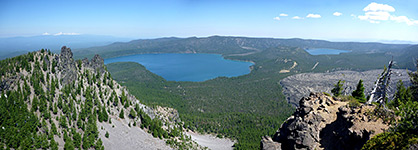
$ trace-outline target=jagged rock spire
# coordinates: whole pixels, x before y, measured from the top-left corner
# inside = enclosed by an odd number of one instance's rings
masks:
[[[70,83],[76,79],[76,70],[77,70],[75,62],[72,57],[73,55],[73,54],[70,48],[68,48],[65,46],[64,45],[61,49],[61,53],[59,59],[59,69],[61,72],[61,82],[64,84]]]
[[[99,73],[103,73],[105,71],[104,66],[104,59],[97,54],[92,58],[92,59],[89,64],[89,66],[97,71],[99,71]]]
[[[65,58],[72,59],[73,55],[73,54],[70,48],[68,48],[65,46],[64,45],[61,49],[61,53],[60,56]]]

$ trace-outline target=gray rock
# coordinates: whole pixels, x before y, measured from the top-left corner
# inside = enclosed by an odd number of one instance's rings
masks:
[[[309,96],[308,93],[315,92],[324,92],[331,93],[331,90],[338,81],[339,80],[345,80],[344,89],[344,94],[351,94],[352,91],[356,89],[357,83],[361,78],[364,82],[365,92],[366,96],[369,95],[372,90],[374,83],[383,70],[370,70],[362,72],[350,71],[339,71],[327,73],[305,73],[293,75],[281,80],[280,83],[283,87],[283,93],[286,97],[289,103],[297,107],[300,105],[299,101],[301,97],[305,97]],[[398,69],[393,70],[394,73],[391,77],[390,87],[388,92],[389,100],[396,91],[396,84],[399,80],[403,81],[405,86],[410,85],[409,77],[406,70]]]
[[[291,117],[290,117],[282,124],[280,128],[272,138],[273,142],[276,142],[280,144],[272,143],[270,139],[266,137],[263,138],[261,142],[262,149],[306,149],[310,150],[319,149],[334,149],[345,150],[360,149],[375,132],[382,132],[389,127],[387,124],[380,124],[374,121],[372,122],[368,119],[361,119],[363,118],[367,118],[366,110],[373,109],[373,106],[360,106],[360,108],[352,108],[348,106],[346,102],[337,101],[332,98],[321,93],[311,93],[309,98],[303,98],[299,101],[300,106]],[[379,125],[379,131],[376,130],[376,125]]]
[[[82,61],[82,65],[87,68],[91,69],[95,73],[99,73],[101,75],[105,72],[104,59],[98,55],[96,54],[90,61],[86,58],[85,57]]]
[[[92,59],[90,63],[90,67],[97,71],[99,71],[100,74],[103,74],[104,70],[105,72],[104,65],[104,59],[98,55],[96,54]]]
[[[89,66],[89,60],[87,58],[83,58],[85,59],[82,59],[82,64],[85,66]]]
[[[0,80],[0,94],[3,91],[5,91],[13,89],[11,85],[14,85],[16,82],[17,84],[20,78],[17,76],[11,76],[11,77],[3,79]]]
[[[262,150],[281,150],[281,144],[277,142],[275,142],[270,138],[272,137],[267,136],[263,136],[261,142],[261,144]]]
[[[48,56],[46,55],[45,54],[44,58],[43,58],[47,66],[50,66],[50,62],[51,63]]]
[[[61,49],[61,54],[60,54],[58,66],[59,66],[59,70],[61,74],[61,81],[64,85],[72,82],[76,79],[77,75],[77,70],[75,62],[72,57],[73,55],[70,48],[68,48],[65,46],[64,45]]]

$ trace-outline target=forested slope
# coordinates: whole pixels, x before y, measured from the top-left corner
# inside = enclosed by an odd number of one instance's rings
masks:
[[[11,58],[0,61],[0,91],[0,148],[25,149],[92,149],[105,149],[103,141],[98,135],[106,133],[105,138],[109,138],[109,133],[102,127],[98,126],[99,123],[114,126],[113,121],[126,122],[129,128],[140,128],[156,138],[145,139],[149,141],[164,139],[161,143],[166,143],[175,148],[195,149],[200,147],[192,142],[182,133],[181,122],[172,118],[168,119],[158,111],[142,104],[123,87],[114,81],[104,65],[102,58],[97,55],[90,61],[86,59],[75,61],[72,57],[71,49],[63,47],[60,54],[54,54],[47,50],[42,50]],[[157,147],[153,145],[146,145],[150,149],[168,149],[170,146]],[[118,144],[118,141],[112,141],[113,144]],[[130,150],[136,148],[127,146]]]

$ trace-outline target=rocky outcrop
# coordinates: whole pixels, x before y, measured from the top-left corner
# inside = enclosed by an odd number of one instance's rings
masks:
[[[72,82],[76,79],[77,75],[77,70],[75,62],[72,57],[73,57],[73,53],[72,53],[70,48],[68,48],[65,46],[64,45],[61,49],[61,53],[59,56],[58,66],[61,77],[61,81],[63,84],[67,84]]]
[[[360,149],[370,137],[376,134],[381,133],[389,127],[388,124],[383,123],[382,119],[373,119],[369,112],[374,110],[375,106],[369,106],[363,105],[357,108],[352,108],[348,106],[348,102],[343,102],[338,99],[319,93],[311,93],[309,97],[300,99],[299,107],[294,114],[284,122],[273,138],[265,137],[262,140],[262,149],[307,149],[311,150],[318,149],[339,149],[346,150]]]
[[[73,58],[73,54],[70,48],[63,46],[61,49],[61,54],[51,59],[55,59],[58,63],[57,65],[60,76],[61,82],[65,85],[72,82],[76,79],[77,75],[77,67],[79,67],[77,63]],[[104,61],[103,58],[98,55],[95,55],[90,61],[86,58],[81,61],[83,67],[87,68],[93,71],[98,72],[101,76],[105,71]],[[47,66],[50,66],[50,61],[49,59],[46,55],[44,59]]]
[[[340,71],[325,73],[305,73],[293,75],[281,80],[280,83],[283,88],[283,93],[290,104],[298,107],[299,101],[301,97],[307,97],[310,92],[326,92],[331,93],[331,90],[338,81],[339,80],[344,80],[345,82],[343,88],[345,94],[351,94],[355,89],[359,80],[362,78],[365,89],[365,94],[369,95],[372,90],[374,83],[383,70],[371,70],[362,72],[350,71]],[[406,70],[398,69],[394,69],[392,74],[388,94],[389,100],[396,91],[396,84],[399,80],[403,81],[405,86],[410,85],[409,77]]]
[[[13,87],[10,86],[13,85],[19,82],[20,78],[20,76],[14,76],[10,77],[6,79],[4,79],[0,78],[1,79],[0,82],[0,91],[4,91],[9,90]]]
[[[274,150],[281,149],[281,143],[273,141],[271,137],[267,136],[263,136],[261,142],[261,146],[263,150]]]
[[[98,55],[97,54],[90,60],[92,61],[88,61],[87,57],[86,59],[85,57],[82,61],[84,67],[85,65],[85,67],[93,69],[95,71],[100,72],[98,73],[103,74],[105,71],[104,63],[104,59]]]

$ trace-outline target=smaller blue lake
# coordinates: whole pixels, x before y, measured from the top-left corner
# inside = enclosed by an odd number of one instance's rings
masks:
[[[221,55],[217,54],[181,54],[170,53],[166,54],[142,54],[125,56],[113,58],[106,59],[104,60],[105,64],[116,62],[136,62],[141,64],[149,70],[154,73],[161,76],[165,79],[169,81],[203,81],[223,76],[228,77],[234,77],[250,73],[250,66],[254,64],[250,62],[237,61],[224,59]]]
[[[344,50],[332,49],[320,48],[316,48],[314,49],[306,49],[307,52],[312,55],[337,55],[341,53],[348,53],[352,51]]]

